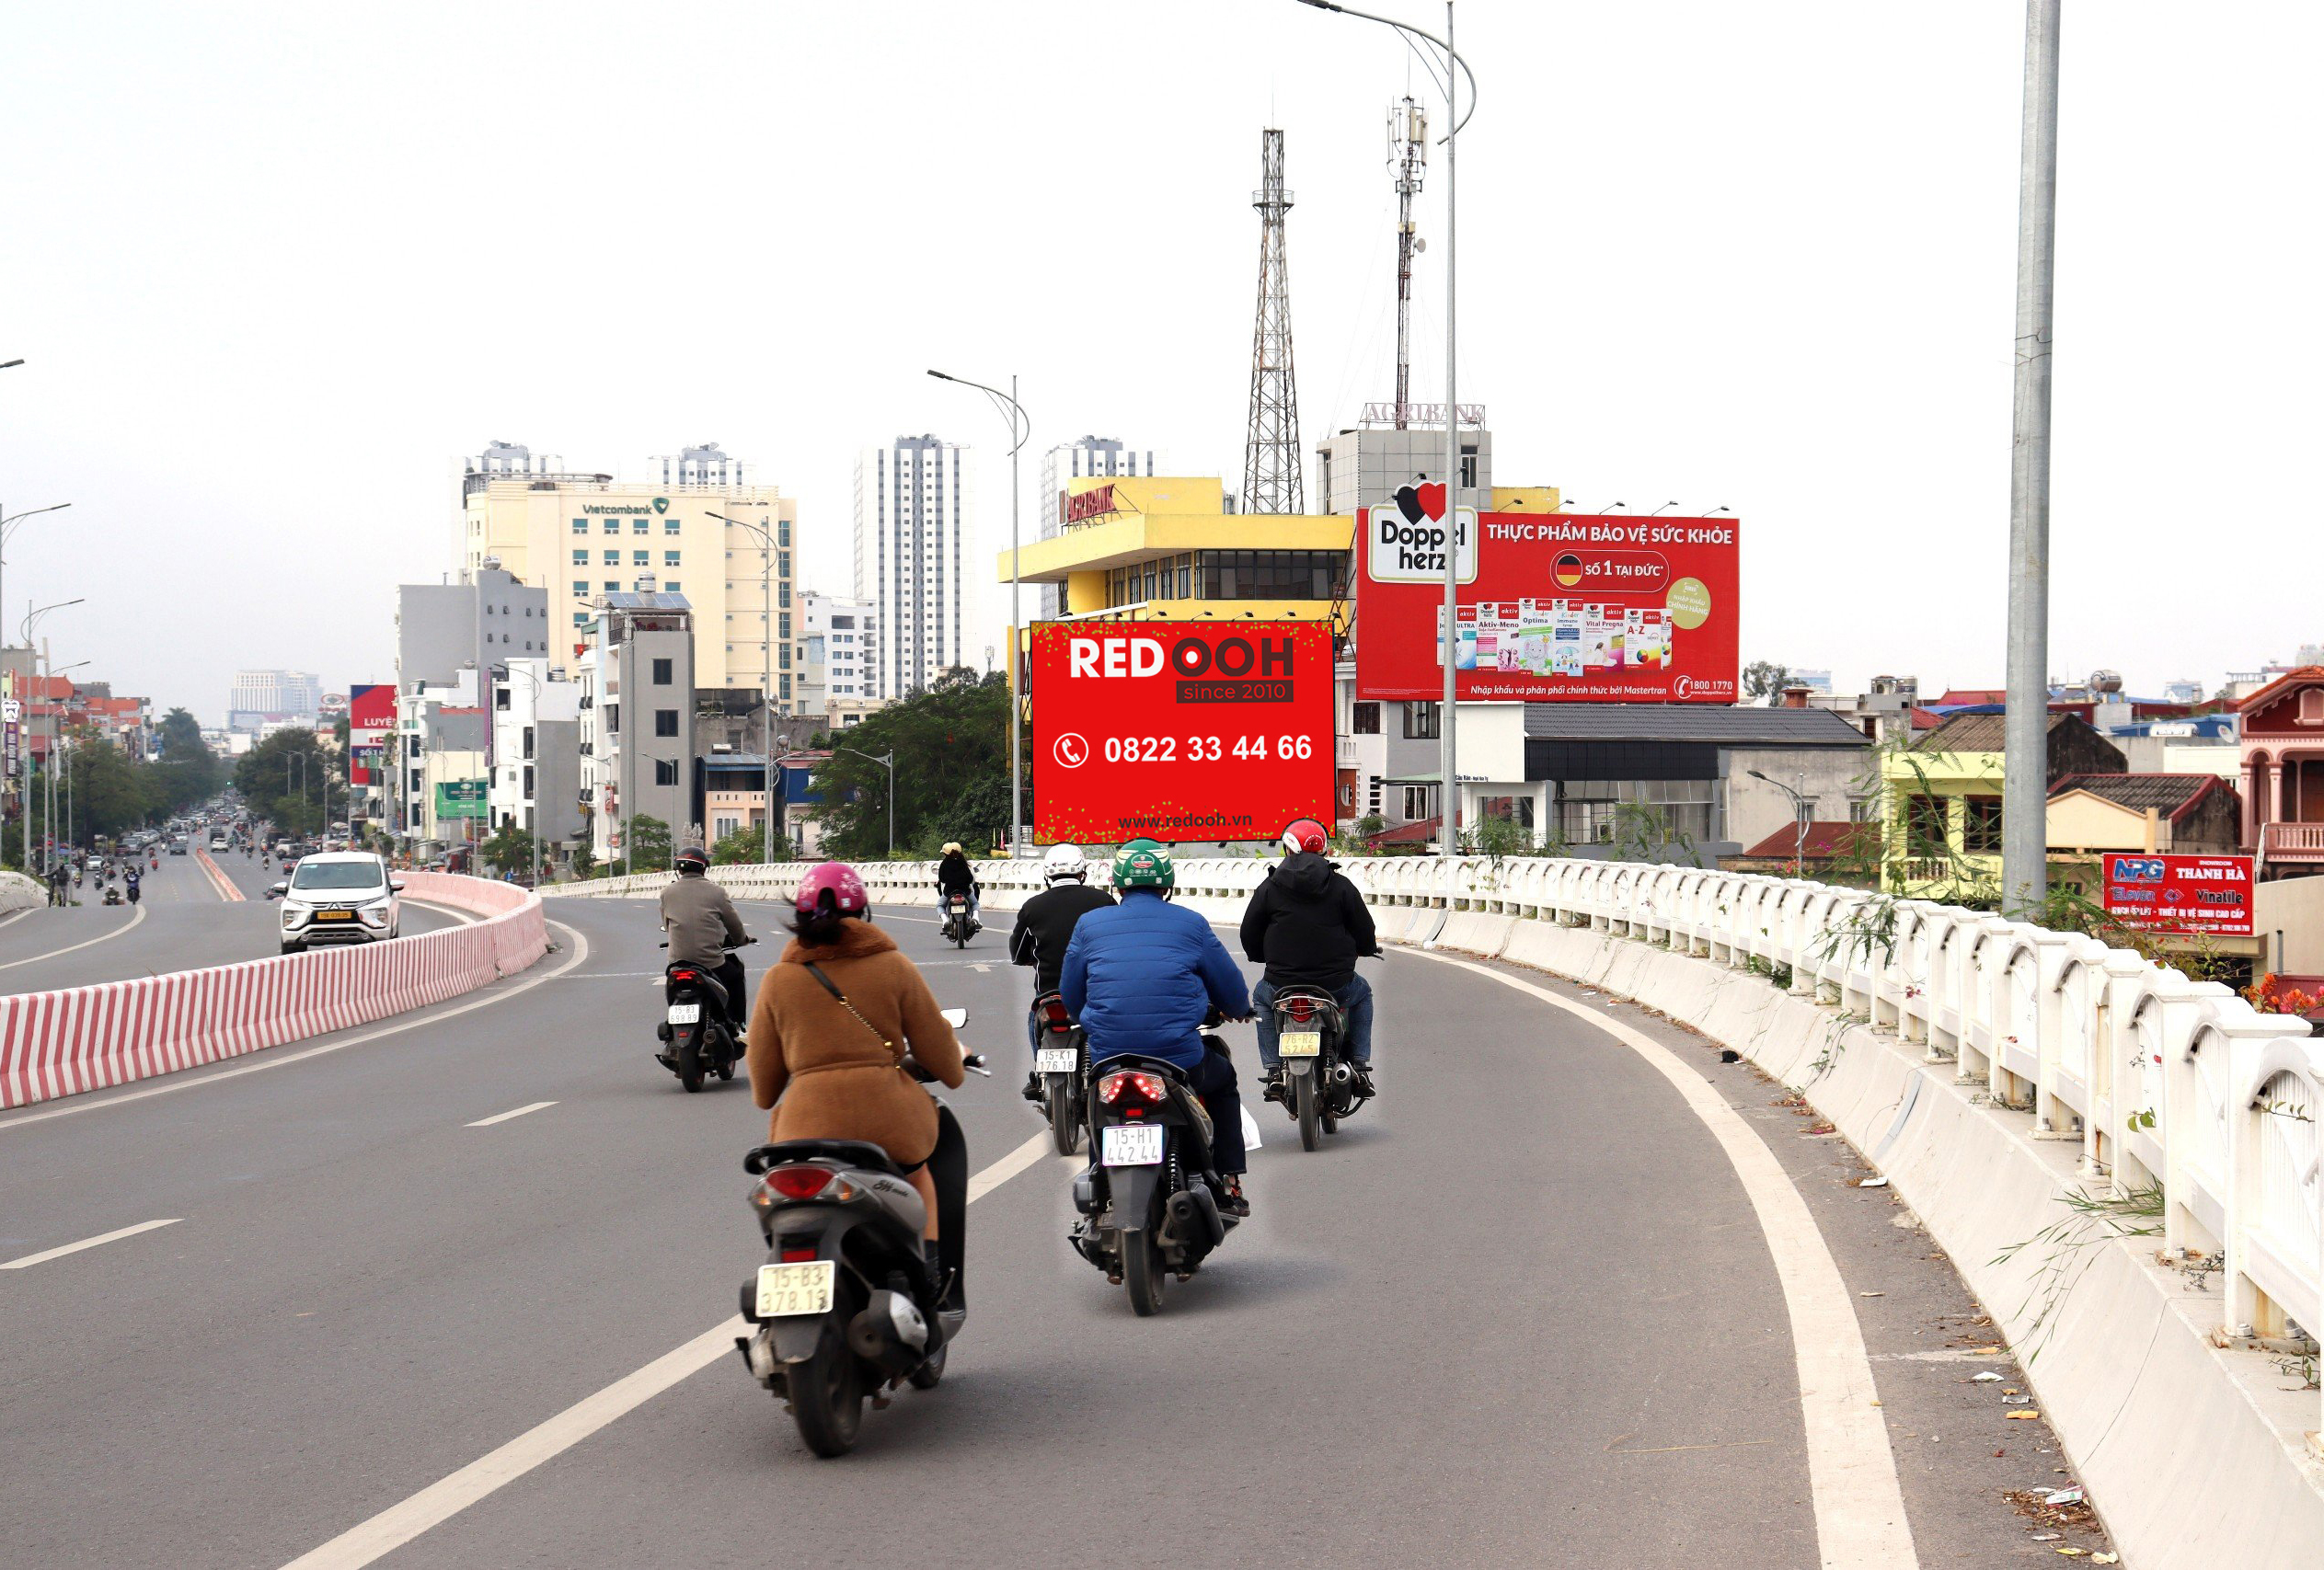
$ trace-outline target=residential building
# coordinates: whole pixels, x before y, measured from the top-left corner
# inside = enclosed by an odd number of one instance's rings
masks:
[[[855,599],[873,605],[884,638],[875,646],[871,696],[891,701],[928,687],[949,668],[969,664],[974,648],[966,629],[982,590],[969,585],[968,496],[972,478],[968,448],[927,435],[897,437],[888,447],[862,450],[855,472]]]
[[[492,825],[521,827],[540,840],[545,865],[565,852],[584,834],[588,822],[581,809],[579,747],[581,685],[546,658],[510,659],[494,680],[489,799]]]
[[[1917,677],[1883,675],[1874,677],[1867,693],[1854,694],[1834,694],[1827,690],[1820,692],[1800,673],[1794,673],[1799,684],[1808,688],[1802,697],[1805,705],[1846,716],[1878,745],[1910,741],[1918,697]]]
[[[711,844],[746,828],[764,831],[766,805],[766,772],[763,754],[714,751],[699,761],[703,817]],[[822,797],[811,787],[811,776],[832,755],[826,751],[798,750],[777,754],[773,772],[777,831],[794,855],[812,854],[821,845],[821,826],[811,815]]]
[[[1888,887],[1924,899],[1991,899],[2000,894],[2006,714],[1996,712],[1963,712],[1952,715],[1907,747],[1892,751],[1882,758],[1883,875]],[[2047,716],[2045,790],[2066,776],[2123,775],[2126,766],[2123,752],[2077,714],[2051,712]]]
[[[2095,889],[2100,873],[2096,859],[2106,852],[2224,855],[2238,850],[2243,808],[2236,791],[2215,774],[2067,774],[2052,785],[2046,808],[2047,845],[2052,861],[2069,858],[2089,865],[2087,887]]]
[[[592,626],[593,641],[584,657],[581,704],[586,746],[583,785],[591,799],[593,854],[602,863],[623,858],[629,821],[649,815],[668,826],[673,849],[702,832],[695,810],[696,707],[693,655],[697,644],[693,614],[685,596],[665,591],[605,594]]]
[[[2324,663],[2289,670],[2242,698],[2237,705],[2240,723],[2241,794],[2245,813],[2241,842],[2255,853],[2261,878],[2304,877],[2324,872]]]
[[[1719,857],[1720,870],[1803,877],[1824,882],[1869,887],[1877,882],[1880,866],[1880,826],[1877,822],[1832,819],[1814,819],[1780,828],[1737,854]]]
[[[312,672],[272,670],[237,671],[233,678],[227,707],[227,729],[256,731],[270,721],[302,720],[311,722],[319,711],[322,695],[320,679]]]
[[[396,833],[438,839],[430,827],[436,816],[433,799],[423,788],[432,711],[466,708],[482,715],[495,710],[494,673],[512,660],[546,659],[553,643],[546,594],[488,557],[456,582],[398,586],[397,617],[396,726],[385,740],[385,773],[397,787],[390,793],[389,830]],[[484,761],[475,777],[483,780],[493,746],[489,726],[485,726],[474,743]]]
[[[860,713],[859,705],[878,705],[881,701],[876,693],[880,613],[874,603],[808,590],[800,595],[798,714],[808,716],[830,716],[836,702]]]
[[[541,649],[570,666],[591,641],[597,602],[610,593],[657,592],[685,595],[694,615],[695,665],[705,686],[763,686],[771,666],[774,698],[787,713],[791,701],[796,502],[773,486],[745,483],[743,464],[712,441],[657,460],[651,477],[625,481],[604,473],[571,472],[520,445],[493,442],[482,455],[465,462],[459,551],[471,577],[489,561],[543,590],[554,639]]]
[[[1436,413],[1435,424],[1409,423],[1401,430],[1393,425],[1394,405],[1381,405],[1369,411],[1386,416],[1333,433],[1317,443],[1317,494],[1322,499],[1322,511],[1350,520],[1363,508],[1387,504],[1400,486],[1444,477],[1446,446],[1441,406],[1411,406]],[[1483,427],[1483,407],[1462,405],[1463,430],[1460,438],[1461,472],[1455,505],[1504,510],[1492,492],[1492,433]]]
[[[1087,435],[1072,442],[1056,445],[1043,454],[1035,502],[1039,539],[1055,538],[1064,527],[1071,482],[1076,479],[1151,476],[1158,472],[1154,450],[1133,448],[1118,440]],[[1060,613],[1061,585],[1045,582],[1038,587],[1038,618],[1053,621]]]

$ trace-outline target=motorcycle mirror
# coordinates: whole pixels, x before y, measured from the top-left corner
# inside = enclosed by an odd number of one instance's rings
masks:
[[[287,893],[288,888],[287,883],[282,882],[276,882],[270,887],[268,892],[270,898],[279,898]]]
[[[965,1026],[968,1019],[968,1011],[964,1008],[954,1007],[940,1010],[941,1016],[956,1030]]]

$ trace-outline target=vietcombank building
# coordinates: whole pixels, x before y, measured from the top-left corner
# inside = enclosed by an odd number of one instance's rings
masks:
[[[744,484],[742,463],[710,442],[657,461],[659,476],[640,483],[565,469],[559,461],[512,444],[493,442],[483,456],[466,461],[459,526],[461,556],[472,578],[489,557],[528,584],[546,588],[555,653],[578,659],[607,594],[682,594],[693,611],[695,682],[702,688],[765,688],[783,713],[794,711],[796,501],[771,486]]]

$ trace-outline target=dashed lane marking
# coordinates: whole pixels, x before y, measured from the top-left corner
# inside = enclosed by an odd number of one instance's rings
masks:
[[[469,1128],[484,1128],[502,1123],[559,1104],[556,1100],[536,1102],[466,1124]]]
[[[568,1408],[473,1462],[292,1562],[284,1570],[360,1570],[551,1460],[713,1363],[731,1357],[734,1337],[748,1331],[744,1321],[735,1315]],[[967,1198],[972,1203],[1037,1163],[1050,1138],[1044,1130],[971,1178]]]
[[[178,1223],[182,1217],[150,1220],[5,1262],[0,1262],[0,1269],[21,1269],[113,1242]]]

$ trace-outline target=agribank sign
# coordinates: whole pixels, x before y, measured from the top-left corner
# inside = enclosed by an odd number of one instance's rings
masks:
[[[1152,622],[1133,624],[1038,624],[1030,630],[1035,840],[1115,843],[1144,836],[1168,842],[1272,839],[1294,818],[1331,819],[1333,808],[1332,638],[1323,622],[1248,622],[1232,625]]]

